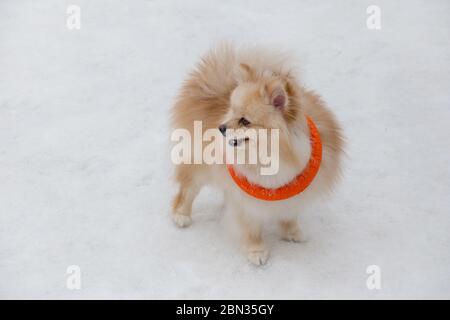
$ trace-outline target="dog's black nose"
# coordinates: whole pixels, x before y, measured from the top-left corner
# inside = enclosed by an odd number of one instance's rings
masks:
[[[229,141],[229,143],[230,145],[235,147],[238,146],[238,140],[237,139],[233,139]]]
[[[227,129],[226,126],[227,125],[221,124],[223,125],[220,125],[218,129],[219,129],[219,130],[222,134],[224,137]]]

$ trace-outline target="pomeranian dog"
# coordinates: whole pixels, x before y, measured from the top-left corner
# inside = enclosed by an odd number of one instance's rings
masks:
[[[191,222],[192,203],[203,185],[212,184],[223,190],[227,215],[231,215],[236,223],[243,250],[252,264],[259,265],[265,264],[270,254],[263,238],[263,230],[266,224],[278,224],[282,240],[300,242],[302,238],[297,219],[299,213],[322,195],[330,191],[339,178],[343,151],[343,140],[340,126],[335,117],[316,93],[305,89],[297,79],[290,59],[283,55],[259,48],[239,48],[226,44],[214,48],[203,57],[184,83],[172,109],[171,122],[173,129],[182,128],[194,134],[194,122],[201,121],[202,129],[216,130],[227,146],[256,148],[260,145],[252,141],[254,137],[246,136],[246,130],[255,129],[278,130],[278,153],[276,173],[262,174],[263,163],[259,160],[254,163],[183,163],[176,166],[175,177],[180,189],[173,201],[172,217],[177,226],[186,228]],[[239,128],[243,134],[235,134]],[[200,146],[205,149],[205,142]]]

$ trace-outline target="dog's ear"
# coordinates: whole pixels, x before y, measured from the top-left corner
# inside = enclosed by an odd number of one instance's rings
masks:
[[[277,85],[270,89],[269,90],[270,100],[270,104],[275,107],[275,109],[279,110],[283,110],[287,107],[288,99],[287,94],[284,88],[281,85]]]
[[[253,69],[247,64],[244,63],[240,63],[235,73],[237,82],[240,83],[250,81],[255,79],[255,73]]]

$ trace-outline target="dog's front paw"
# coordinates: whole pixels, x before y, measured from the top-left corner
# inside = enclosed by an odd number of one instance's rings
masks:
[[[281,236],[282,240],[292,242],[301,243],[299,242],[304,242],[304,239],[301,232],[297,229],[290,232],[284,232]]]
[[[269,257],[269,251],[265,249],[261,250],[255,251],[248,251],[247,253],[247,257],[249,261],[253,264],[257,266],[264,265],[267,261]]]
[[[177,227],[184,228],[189,226],[192,222],[192,220],[190,216],[181,214],[173,213],[172,216],[174,222]]]
[[[295,242],[303,242],[304,240],[302,233],[296,221],[294,220],[289,220],[285,221],[281,221],[280,223],[281,231],[281,239],[286,241]]]

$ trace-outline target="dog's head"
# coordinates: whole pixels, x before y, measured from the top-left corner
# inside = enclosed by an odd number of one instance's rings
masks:
[[[226,137],[228,129],[243,131],[250,128],[255,129],[279,129],[281,135],[287,136],[289,131],[289,127],[294,123],[300,111],[298,93],[293,79],[288,75],[281,75],[271,71],[256,71],[246,64],[240,64],[236,74],[237,85],[230,95],[230,108],[218,130]],[[244,139],[237,140],[236,146],[243,142],[248,141],[248,137],[244,135]]]
[[[226,136],[229,129],[244,131],[249,128],[256,129],[278,129],[282,131],[286,131],[289,125],[295,118],[298,111],[297,107],[290,103],[290,99],[296,99],[292,85],[287,78],[272,72],[267,71],[258,73],[246,64],[240,64],[236,73],[237,83],[236,87],[232,92],[230,98],[230,108],[219,128],[222,134]],[[237,145],[249,140],[245,138],[237,141]]]
[[[269,71],[258,72],[254,70],[247,64],[240,64],[236,73],[237,85],[230,95],[230,107],[221,124],[219,129],[229,145],[236,147],[244,145],[250,149],[252,146],[258,148],[261,129],[268,134],[268,139],[270,139],[270,133],[273,129],[277,129],[279,133],[278,143],[280,152],[285,152],[290,149],[289,127],[293,125],[300,110],[298,100],[298,96],[292,80],[286,75],[282,75]],[[259,141],[253,144],[252,143],[255,138]]]

